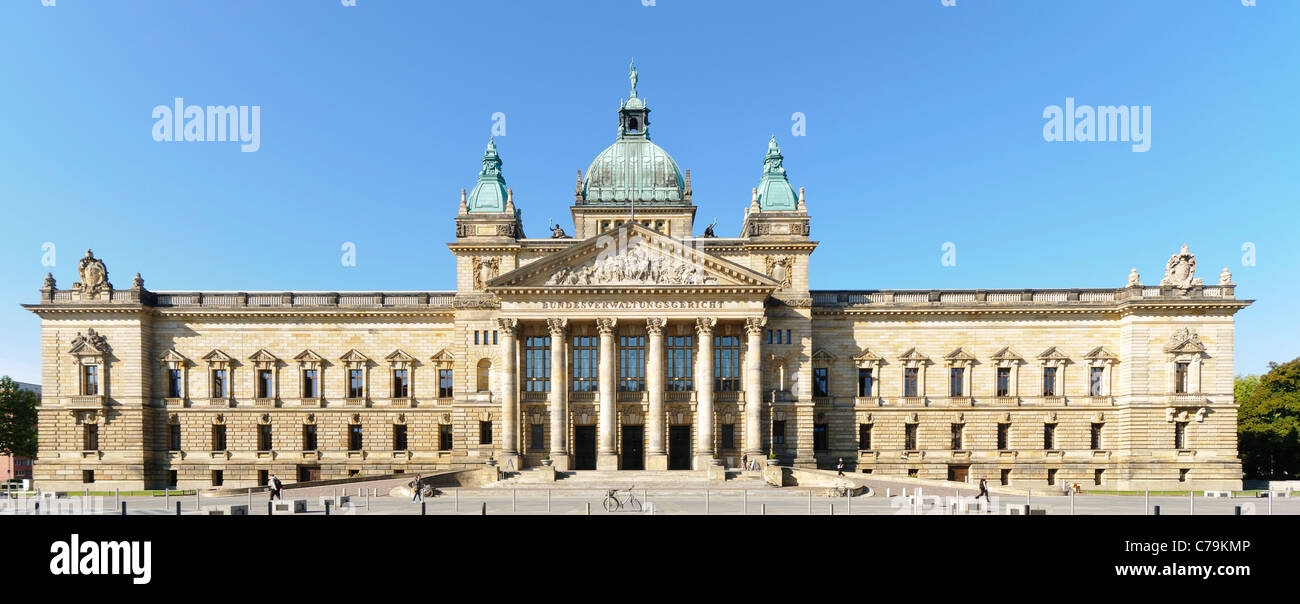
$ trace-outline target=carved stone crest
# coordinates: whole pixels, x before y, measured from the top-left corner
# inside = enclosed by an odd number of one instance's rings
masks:
[[[498,258],[475,258],[473,271],[474,273],[474,288],[478,290],[484,289],[487,283],[499,275],[500,262]]]
[[[767,275],[780,284],[780,288],[785,289],[791,287],[791,282],[794,262],[793,258],[786,256],[768,256],[764,258]]]
[[[112,286],[108,281],[108,272],[102,260],[94,257],[92,250],[88,249],[85,256],[78,263],[79,282],[74,284],[74,288],[86,293],[95,294],[105,290],[111,290]]]
[[[69,351],[73,354],[84,351],[89,348],[98,353],[106,353],[110,350],[105,337],[95,332],[95,329],[88,329],[86,334],[82,335],[79,331],[77,335],[72,341]]]
[[[1172,255],[1167,263],[1165,276],[1159,284],[1163,287],[1173,287],[1181,289],[1188,289],[1194,286],[1202,286],[1202,280],[1195,277],[1196,263],[1195,255],[1189,252],[1189,247],[1185,243],[1181,248],[1180,252]]]
[[[1203,352],[1205,347],[1199,339],[1199,335],[1185,327],[1174,332],[1171,336],[1165,351],[1172,353],[1193,352]]]

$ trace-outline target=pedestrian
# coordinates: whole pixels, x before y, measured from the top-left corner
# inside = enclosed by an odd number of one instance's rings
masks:
[[[269,502],[278,498],[282,499],[281,491],[282,487],[282,483],[276,475],[272,474],[268,481],[268,485],[270,493]]]
[[[975,498],[977,501],[980,496],[984,497],[987,504],[989,501],[989,495],[986,478],[981,478],[979,482],[979,492]]]
[[[844,475],[844,461],[842,457],[838,459],[836,467],[838,476],[843,477]]]
[[[422,492],[421,476],[417,473],[416,477],[412,483],[412,489],[413,493],[411,502],[416,502],[417,500],[423,502],[424,500]]]

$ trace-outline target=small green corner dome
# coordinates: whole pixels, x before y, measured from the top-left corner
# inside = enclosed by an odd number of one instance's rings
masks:
[[[666,151],[643,136],[627,136],[617,141],[598,154],[587,169],[583,184],[584,199],[586,203],[625,203],[634,200],[639,203],[680,203],[684,198],[684,180],[679,166]]]
[[[767,153],[764,159],[764,170],[757,188],[757,197],[760,211],[796,211],[798,199],[793,187],[789,182],[783,164],[783,157],[778,144],[773,134],[769,144]]]
[[[503,163],[499,155],[493,138],[490,139],[482,160],[482,168],[478,180],[467,199],[467,211],[472,213],[487,212],[505,212],[508,193],[501,169]]]

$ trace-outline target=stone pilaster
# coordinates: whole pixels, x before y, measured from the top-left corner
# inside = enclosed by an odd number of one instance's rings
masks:
[[[568,320],[563,318],[548,319],[549,334],[551,338],[550,407],[550,428],[551,434],[550,453],[555,471],[568,471],[570,466],[567,444],[567,399],[568,385],[566,365],[567,359],[567,342]]]
[[[500,380],[501,396],[502,438],[500,468],[518,470],[520,466],[518,439],[519,422],[518,405],[519,391],[517,369],[516,333],[519,320],[511,318],[497,318],[500,338],[501,374]]]
[[[599,407],[597,453],[597,470],[617,470],[619,463],[615,447],[617,418],[615,359],[615,328],[618,321],[614,318],[605,317],[597,319],[599,338]]]
[[[649,318],[647,322],[647,351],[646,370],[648,405],[648,413],[646,423],[646,429],[648,433],[648,449],[646,457],[646,470],[667,470],[667,457],[665,445],[665,414],[664,399],[665,395],[664,368],[664,351],[663,330],[666,322],[660,318]]]
[[[697,368],[695,379],[697,395],[696,425],[696,451],[694,469],[698,471],[707,469],[711,464],[714,451],[713,416],[713,332],[717,319],[701,317],[696,320],[696,327],[698,342]]]
[[[765,317],[746,318],[747,347],[744,390],[745,394],[744,433],[744,454],[750,458],[763,458],[761,431],[762,405],[761,371],[762,355],[762,334],[766,321]]]

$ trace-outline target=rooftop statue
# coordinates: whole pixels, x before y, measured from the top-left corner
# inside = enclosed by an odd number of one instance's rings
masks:
[[[1181,289],[1188,289],[1194,286],[1202,286],[1202,280],[1195,277],[1196,262],[1195,255],[1190,253],[1188,246],[1184,243],[1179,253],[1173,254],[1167,262],[1166,274],[1159,284],[1163,287],[1173,287]]]

